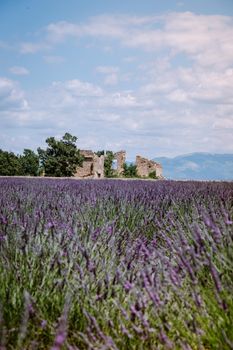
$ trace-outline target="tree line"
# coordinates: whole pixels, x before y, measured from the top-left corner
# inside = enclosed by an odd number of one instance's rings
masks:
[[[30,149],[24,149],[23,154],[21,155],[17,155],[12,152],[4,151],[0,149],[0,176],[40,176],[65,177],[70,177],[75,175],[77,167],[82,165],[84,159],[76,145],[77,137],[67,133],[59,140],[56,140],[55,137],[50,137],[46,139],[47,146],[46,149],[37,148],[37,153]],[[104,168],[105,177],[110,178],[117,176],[113,168],[114,154],[112,151],[102,151],[95,152],[98,156],[105,155]],[[129,178],[138,177],[136,165],[124,163],[124,167],[123,176]],[[149,176],[151,178],[156,178],[156,173],[152,172]]]
[[[33,151],[29,149],[24,149],[24,151],[22,155],[16,155],[12,152],[10,152],[4,151],[0,149],[0,175],[5,176],[35,176],[39,175],[39,158],[37,154]]]
[[[12,152],[4,151],[0,149],[0,176],[37,176],[68,177],[74,176],[77,166],[81,166],[84,159],[76,145],[77,137],[67,133],[59,140],[57,140],[53,137],[46,138],[47,147],[46,149],[38,148],[36,153],[30,149],[24,149],[23,154],[21,155],[17,155]],[[112,166],[114,158],[114,153],[111,151],[104,152],[104,151],[95,152],[98,156],[105,155],[104,167],[105,177],[111,178],[116,176],[116,175]],[[124,177],[137,177],[136,166],[131,164],[131,165],[124,164]]]
[[[17,155],[12,152],[4,151],[0,149],[0,175],[7,176],[42,176],[69,177],[75,174],[77,166],[82,165],[83,158],[80,154],[80,150],[78,150],[76,145],[77,137],[67,133],[60,140],[56,140],[55,137],[50,137],[46,139],[47,147],[46,149],[38,148],[36,153],[35,151],[25,148],[22,155]]]

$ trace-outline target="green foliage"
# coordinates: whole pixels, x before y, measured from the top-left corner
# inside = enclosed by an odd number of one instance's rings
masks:
[[[83,158],[78,150],[76,145],[77,137],[73,136],[67,132],[61,140],[57,140],[53,137],[46,138],[46,142],[48,145],[47,149],[45,150],[38,148],[38,152],[41,166],[45,172],[45,176],[65,177],[69,177],[74,175],[77,167],[82,165]]]
[[[0,175],[3,176],[9,176],[22,175],[22,172],[19,157],[17,156],[12,152],[10,152],[4,151],[0,149]]]
[[[128,178],[131,178],[138,177],[137,173],[137,169],[136,165],[132,164],[130,164],[124,163],[123,168],[124,168],[123,175]]]
[[[156,174],[156,173],[155,169],[154,171],[150,172],[148,177],[151,179],[157,179],[158,178]]]
[[[102,155],[104,155],[105,151],[104,153],[104,150],[100,150],[102,151],[98,151],[94,153],[99,157]]]
[[[104,163],[104,167],[105,177],[109,178],[110,177],[114,177],[114,169],[113,171],[112,166],[114,158],[114,153],[111,151],[106,151],[106,153]]]
[[[5,176],[36,176],[38,175],[39,165],[39,158],[37,154],[31,150],[29,149],[24,149],[23,155],[16,155],[12,152],[9,152],[0,150],[0,175]]]
[[[38,175],[39,167],[39,157],[36,153],[29,149],[24,149],[23,155],[20,156],[19,159],[22,175],[36,176]]]

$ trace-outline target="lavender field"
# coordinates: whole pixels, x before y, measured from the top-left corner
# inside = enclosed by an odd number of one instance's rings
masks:
[[[107,180],[94,181],[0,178],[0,349],[102,349],[136,349],[233,349],[233,183],[202,182],[136,181]]]

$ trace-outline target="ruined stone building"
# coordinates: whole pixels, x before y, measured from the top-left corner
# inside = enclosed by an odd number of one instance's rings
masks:
[[[116,153],[115,152],[115,157],[117,164],[117,168],[116,170],[118,175],[122,175],[124,170],[124,168],[123,167],[126,160],[126,152],[124,151],[120,151]]]
[[[151,160],[149,160],[138,155],[137,157],[136,155],[136,162],[137,172],[138,176],[143,177],[148,177],[150,173],[151,173],[155,171],[157,177],[159,178],[163,178],[162,173],[162,168],[161,164]]]
[[[104,155],[98,156],[93,151],[89,150],[81,150],[80,153],[84,158],[82,166],[78,167],[76,172],[75,177],[80,178],[91,178],[98,179],[104,178],[104,159],[105,159]],[[158,178],[163,178],[162,173],[162,168],[161,164],[151,160],[149,160],[138,155],[136,158],[136,162],[137,174],[141,177],[148,177],[150,173],[155,171]],[[120,151],[115,153],[116,167],[115,171],[118,176],[123,176],[124,167],[123,167],[126,160],[126,151]]]
[[[102,154],[100,157],[90,150],[81,150],[80,153],[84,158],[82,166],[78,167],[76,172],[75,177],[82,178],[104,178],[104,157]]]

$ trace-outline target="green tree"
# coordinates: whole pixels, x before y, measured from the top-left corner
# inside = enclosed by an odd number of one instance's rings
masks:
[[[4,151],[0,149],[0,175],[5,176],[10,176],[23,175],[20,163],[19,157],[12,152],[10,152]]]
[[[137,169],[136,165],[132,164],[130,164],[124,163],[123,167],[124,171],[123,172],[123,176],[128,177],[126,178],[131,178],[138,177],[137,173]]]
[[[106,153],[104,163],[104,167],[105,177],[110,178],[110,177],[114,177],[114,171],[112,167],[114,158],[114,153],[111,151],[106,151]]]
[[[77,137],[70,134],[66,133],[61,140],[57,140],[53,137],[46,138],[46,142],[48,145],[47,149],[45,150],[38,148],[38,152],[41,166],[44,171],[45,176],[65,177],[69,177],[74,175],[77,167],[82,165],[83,158],[80,154],[80,151],[78,150],[76,145]]]
[[[99,157],[102,155],[106,155],[105,154],[104,150],[100,150],[102,151],[98,151],[94,153]]]
[[[19,159],[22,175],[28,176],[27,175],[33,176],[37,176],[39,172],[39,156],[33,151],[29,149],[24,149],[23,155],[20,156]]]
[[[158,179],[157,174],[156,176],[156,171],[155,170],[151,172],[150,172],[148,177],[151,179]]]

